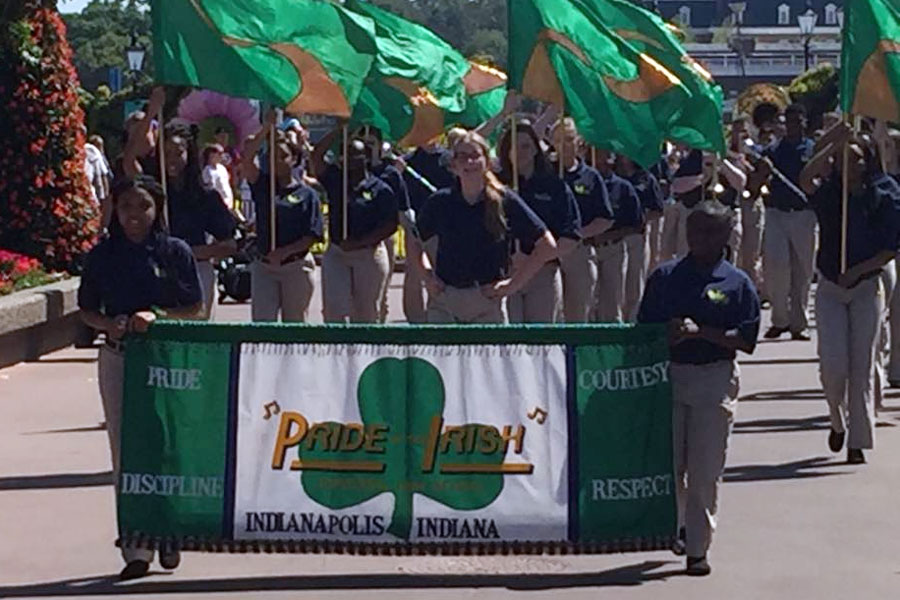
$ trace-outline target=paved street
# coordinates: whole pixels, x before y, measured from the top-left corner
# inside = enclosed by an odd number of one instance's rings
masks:
[[[814,341],[761,343],[757,354],[743,362],[742,400],[721,497],[720,525],[710,557],[713,576],[699,580],[684,576],[682,559],[666,552],[584,557],[540,557],[380,558],[310,555],[184,555],[181,569],[169,575],[156,570],[149,579],[118,585],[115,577],[122,565],[112,542],[116,536],[109,453],[96,381],[96,351],[67,349],[36,361],[0,371],[0,597],[105,596],[115,594],[167,598],[224,597],[239,591],[256,597],[349,598],[413,598],[508,597],[520,594],[535,598],[684,598],[770,599],[793,598],[884,600],[900,597],[900,520],[897,501],[900,488],[900,393],[893,392],[879,420],[877,447],[866,466],[850,467],[828,451],[825,402],[818,383]],[[249,315],[249,306],[220,306],[220,320],[239,320]],[[392,317],[400,318],[399,275],[392,291]],[[311,314],[321,320],[318,295]]]

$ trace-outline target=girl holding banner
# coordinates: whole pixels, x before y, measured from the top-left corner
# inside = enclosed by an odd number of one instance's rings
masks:
[[[251,186],[255,208],[258,246],[262,255],[251,264],[251,282],[252,320],[257,321],[277,321],[280,313],[282,322],[305,322],[314,287],[313,276],[316,264],[308,248],[323,237],[323,218],[318,194],[299,177],[294,168],[298,161],[296,146],[291,143],[284,131],[275,130],[276,113],[269,110],[264,119],[263,129],[246,142],[241,168]],[[261,173],[255,157],[266,138],[274,138],[274,161],[270,155],[269,165],[274,164],[275,196],[272,203],[270,172]]]
[[[500,180],[516,189],[526,204],[546,225],[558,243],[557,256],[544,264],[522,289],[509,296],[507,303],[510,321],[514,323],[554,323],[558,321],[562,303],[562,283],[559,258],[566,255],[576,248],[581,241],[581,219],[578,206],[572,192],[563,180],[554,173],[542,149],[539,136],[529,122],[519,122],[514,125],[518,135],[513,136],[511,128],[504,133],[499,143]],[[523,243],[517,249],[527,257],[535,250],[531,244]],[[523,259],[516,255],[514,263]],[[516,149],[511,148],[516,137]]]
[[[900,189],[895,180],[881,172],[876,146],[867,138],[854,136],[850,128],[841,122],[826,134],[820,143],[824,146],[801,172],[799,182],[818,218],[820,237],[816,264],[820,275],[816,298],[820,376],[830,411],[831,427],[828,442],[832,452],[840,452],[847,440],[847,462],[854,465],[866,462],[863,450],[873,448],[874,439],[873,362],[875,358],[875,343],[884,306],[884,297],[880,282],[881,269],[895,257],[900,239]],[[846,200],[846,222],[842,216],[842,173],[846,174],[849,196]],[[842,152],[848,153],[849,159],[842,161]]]
[[[522,290],[546,263],[557,256],[557,246],[553,236],[541,220],[523,201],[519,196],[501,183],[489,168],[490,149],[485,139],[472,131],[457,139],[451,150],[451,168],[458,178],[453,187],[439,191],[429,198],[418,215],[418,228],[423,242],[437,235],[438,243],[434,270],[426,254],[420,255],[429,293],[428,323],[508,323],[504,298]],[[533,250],[511,270],[511,250],[516,243]]]
[[[123,399],[125,359],[123,337],[128,332],[145,332],[156,319],[190,319],[200,316],[202,309],[202,293],[195,259],[190,247],[183,241],[167,234],[163,210],[166,199],[161,187],[150,177],[137,175],[114,186],[112,203],[114,217],[110,225],[110,235],[88,253],[78,295],[82,318],[87,325],[106,334],[106,341],[99,354],[99,383],[112,457],[114,480],[118,489],[120,470],[120,429]],[[124,580],[145,576],[154,553],[150,549],[122,546],[122,555],[127,564],[119,577]],[[176,569],[180,560],[179,551],[164,547],[160,552],[160,565],[167,569]]]

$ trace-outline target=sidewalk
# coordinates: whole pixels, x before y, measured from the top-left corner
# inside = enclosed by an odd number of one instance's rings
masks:
[[[900,484],[900,392],[891,391],[880,420],[876,451],[868,453],[869,465],[852,467],[828,451],[826,407],[818,382],[814,342],[763,342],[754,356],[743,361],[742,396],[720,502],[720,524],[710,557],[714,572],[708,579],[692,579],[682,575],[683,559],[666,552],[583,557],[433,557],[385,558],[312,555],[183,555],[182,568],[123,585],[115,583],[121,560],[112,543],[116,536],[108,446],[96,381],[95,351],[68,349],[0,373],[0,597],[104,596],[122,594],[143,598],[233,597],[234,592],[250,593],[249,597],[364,598],[502,598],[527,589],[530,598],[585,598],[670,599],[721,598],[730,600],[794,598],[884,600],[900,597],[900,518],[897,513]],[[220,318],[232,321],[250,313],[247,306],[221,306]],[[401,306],[396,285],[392,291],[392,317]]]

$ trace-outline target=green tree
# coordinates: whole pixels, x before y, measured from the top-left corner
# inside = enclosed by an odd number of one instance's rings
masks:
[[[74,64],[82,79],[87,79],[88,75],[102,69],[120,67],[124,74],[128,72],[126,49],[131,45],[133,34],[137,43],[145,48],[147,52],[142,72],[152,77],[152,52],[151,21],[149,9],[149,0],[92,0],[80,14],[71,14],[63,16],[68,30],[67,36],[74,53]]]

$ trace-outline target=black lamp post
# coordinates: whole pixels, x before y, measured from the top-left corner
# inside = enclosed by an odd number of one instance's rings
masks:
[[[131,34],[131,43],[126,49],[126,55],[130,73],[131,73],[133,80],[136,83],[138,75],[141,72],[146,53],[145,49],[137,43],[137,35],[134,33]]]
[[[801,32],[804,36],[804,70],[808,71],[810,67],[810,44],[818,19],[818,15],[810,7],[804,14],[798,15],[798,22]]]

